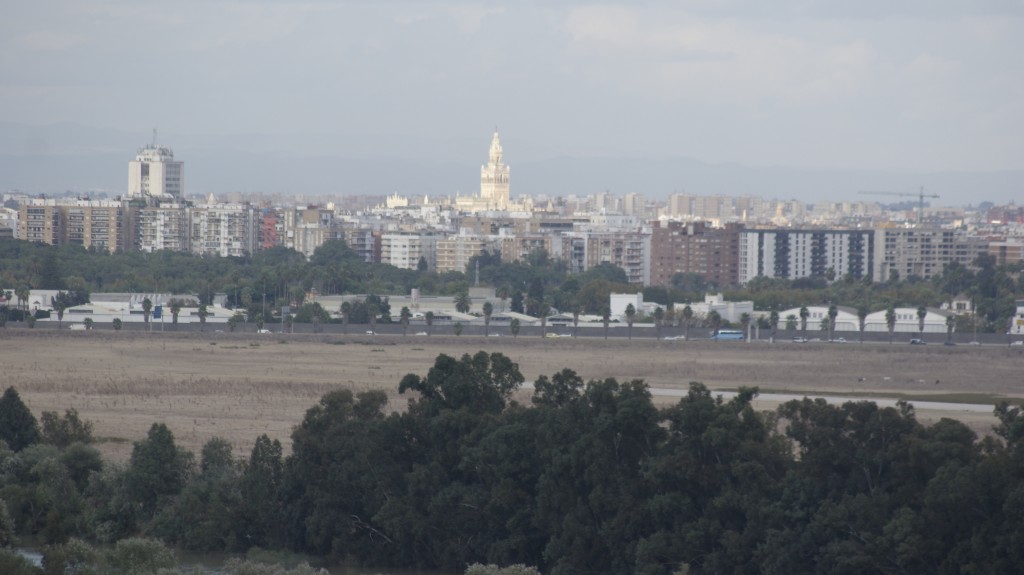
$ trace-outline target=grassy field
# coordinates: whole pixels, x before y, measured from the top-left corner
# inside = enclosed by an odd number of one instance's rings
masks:
[[[337,388],[387,390],[394,410],[404,409],[407,398],[396,393],[399,380],[409,372],[425,374],[439,353],[458,355],[484,350],[504,353],[517,362],[528,381],[569,367],[586,378],[642,379],[655,388],[684,388],[693,380],[720,391],[751,385],[772,392],[985,403],[1004,398],[1020,401],[1024,396],[1024,349],[889,345],[699,342],[572,339],[392,336],[303,336],[211,334],[149,334],[106,332],[61,332],[0,329],[0,358],[4,387],[14,386],[34,413],[75,408],[94,424],[103,454],[115,460],[128,458],[132,442],[144,436],[152,422],[166,422],[181,445],[195,451],[213,435],[232,441],[239,454],[247,454],[255,438],[264,432],[288,445],[291,429],[323,394]],[[960,417],[980,433],[988,432],[994,420],[991,416],[965,413],[918,411],[919,420],[930,421],[942,417]],[[662,405],[676,402],[675,398],[656,398]],[[519,400],[528,402],[530,394],[523,392]],[[767,401],[758,407],[773,408]]]

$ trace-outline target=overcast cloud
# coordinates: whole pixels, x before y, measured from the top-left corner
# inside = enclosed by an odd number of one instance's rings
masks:
[[[67,122],[138,133],[141,144],[155,125],[165,134],[281,135],[282,154],[324,153],[355,157],[482,162],[492,127],[499,126],[511,163],[569,156],[685,157],[750,165],[925,170],[1024,170],[1024,0],[905,1],[721,0],[614,2],[537,1],[501,2],[68,1],[6,2],[0,22],[0,121],[40,124]]]

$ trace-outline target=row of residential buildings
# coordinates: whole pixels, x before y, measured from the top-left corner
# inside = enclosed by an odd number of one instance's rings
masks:
[[[749,229],[738,223],[715,228],[704,222],[613,220],[606,216],[560,217],[536,213],[525,217],[478,214],[467,216],[432,214],[435,224],[424,224],[425,218],[393,218],[370,213],[342,214],[328,207],[261,208],[253,205],[216,203],[212,198],[207,204],[167,203],[148,205],[131,201],[105,201],[36,199],[20,206],[17,238],[54,245],[74,244],[110,252],[171,250],[222,256],[245,256],[277,245],[292,248],[309,256],[328,239],[343,239],[367,262],[380,262],[412,270],[422,265],[439,272],[464,271],[471,258],[485,250],[513,262],[542,249],[576,274],[606,262],[624,269],[631,284],[670,285],[676,273],[699,274],[707,283],[720,286],[742,284],[759,277],[794,279],[811,277],[886,280],[896,277],[933,277],[954,261],[968,267],[980,254],[990,254],[998,264],[1021,262],[1024,240],[973,236],[956,229],[925,227],[890,227],[871,229]]]

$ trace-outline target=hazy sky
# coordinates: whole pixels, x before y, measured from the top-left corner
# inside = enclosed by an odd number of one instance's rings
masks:
[[[0,19],[0,120],[39,124],[70,122],[139,133],[143,144],[154,125],[164,134],[238,135],[242,147],[245,134],[303,136],[324,152],[354,156],[484,161],[491,130],[499,126],[511,163],[565,155],[686,156],[707,161],[764,165],[942,170],[1022,169],[1024,160],[1024,0],[733,0],[582,2],[567,0],[500,2],[406,2],[383,0],[353,2],[6,0]]]

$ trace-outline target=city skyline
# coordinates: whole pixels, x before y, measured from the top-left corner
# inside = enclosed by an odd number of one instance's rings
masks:
[[[665,201],[673,194],[748,196],[808,202],[872,201],[860,191],[886,190],[915,195],[921,188],[941,198],[928,202],[933,206],[969,206],[982,202],[1009,203],[1019,198],[1024,170],[922,172],[903,170],[810,169],[781,166],[763,168],[727,163],[717,164],[688,158],[566,157],[517,162],[512,153],[518,180],[512,196],[581,196],[610,192],[621,196],[636,192],[652,200]],[[307,197],[421,195],[453,197],[474,194],[480,189],[476,167],[486,161],[484,130],[478,139],[477,152],[459,162],[426,163],[415,159],[371,158],[360,159],[318,156],[281,156],[265,149],[247,153],[230,147],[230,142],[238,138],[160,133],[160,143],[174,149],[179,160],[189,160],[189,196],[235,193]],[[39,127],[0,121],[0,190],[49,195],[103,193],[112,198],[130,192],[124,185],[123,166],[142,145],[143,135],[70,124]],[[245,138],[259,147],[274,138],[249,136]],[[22,154],[13,149],[24,144],[32,149]],[[893,203],[899,199],[876,197],[879,203]],[[324,176],[323,166],[328,165],[330,177]]]

